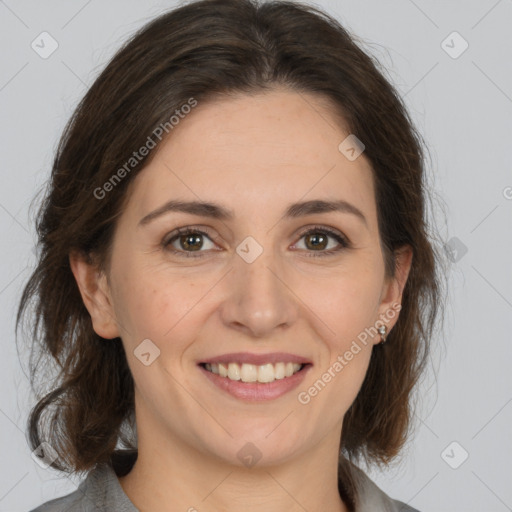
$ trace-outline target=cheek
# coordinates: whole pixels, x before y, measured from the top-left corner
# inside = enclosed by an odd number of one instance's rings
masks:
[[[130,292],[120,290],[122,304],[120,309],[122,318],[128,326],[130,338],[147,338],[154,339],[156,344],[162,344],[168,339],[187,315],[191,311],[198,300],[195,296],[193,287],[187,286],[179,287],[176,282],[169,284],[164,282],[154,283],[149,279],[145,279],[137,286],[134,282]]]
[[[369,307],[371,295],[364,296],[360,295],[357,299],[338,298],[337,308],[332,308],[329,313],[330,327],[337,335],[325,339],[328,353],[320,365],[315,368],[308,382],[309,388],[305,389],[305,400],[310,399],[316,406],[327,423],[339,422],[356,398],[367,372],[373,348],[372,336],[370,328],[375,322],[375,312],[373,307]]]
[[[381,276],[378,270],[366,271],[365,268],[375,269],[375,265],[363,265],[359,270],[340,274],[331,280],[328,293],[312,295],[310,303],[321,309],[313,309],[329,327],[331,334],[324,339],[328,352],[320,367],[316,368],[311,380],[316,389],[311,389],[312,394],[328,387],[323,395],[324,406],[330,408],[330,404],[336,404],[333,410],[333,419],[337,412],[347,410],[357,395],[367,371],[373,347],[373,338],[377,332],[372,329],[378,317],[381,290],[380,283]]]
[[[333,333],[334,344],[342,351],[347,342],[375,323],[378,318],[378,310],[380,302],[381,286],[381,277],[378,272],[354,271],[334,276],[329,281],[328,289],[317,289],[316,293],[310,295],[312,308],[328,325]]]
[[[125,254],[124,258],[117,258],[112,267],[112,280],[115,284],[113,297],[116,317],[122,325],[131,343],[136,343],[143,339],[147,338],[164,341],[167,335],[197,304],[204,292],[195,279],[186,273],[170,272],[161,265],[147,265],[148,254],[137,255],[129,251],[123,252],[118,248],[117,254]]]

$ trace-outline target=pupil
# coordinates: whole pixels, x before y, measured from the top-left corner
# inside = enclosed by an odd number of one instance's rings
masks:
[[[197,235],[191,235],[190,234],[182,236],[182,241],[185,240],[185,242],[181,244],[183,248],[186,249],[188,248],[194,250],[200,249],[202,245],[201,242],[201,235],[195,234]],[[194,245],[193,246],[194,242],[198,244],[200,245]],[[190,240],[192,240],[191,244]]]
[[[307,237],[308,242],[307,243],[309,247],[310,245],[314,248],[318,248],[319,247],[324,248],[326,240],[325,236],[321,234],[320,235],[316,234],[312,234]],[[318,243],[318,239],[322,239],[322,242]],[[309,243],[312,239],[314,240],[311,244]]]

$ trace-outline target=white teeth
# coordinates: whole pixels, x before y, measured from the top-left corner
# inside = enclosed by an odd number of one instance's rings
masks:
[[[271,382],[275,380],[275,370],[273,365],[269,363],[269,364],[262,365],[258,367],[257,372],[257,379],[259,382],[266,383]]]
[[[225,366],[225,365],[221,363],[217,365],[213,364],[211,365],[213,370],[214,365],[215,366],[218,366],[219,374],[222,377],[228,377],[228,371],[227,366]]]
[[[232,380],[249,383],[253,382],[268,383],[291,376],[302,368],[302,364],[287,362],[279,362],[274,364],[269,363],[257,366],[252,364],[224,363],[205,363],[205,369],[222,377],[226,377]]]
[[[285,364],[281,362],[274,364],[275,368],[275,379],[283,379],[285,376]]]
[[[241,380],[240,371],[240,366],[236,363],[229,363],[228,368],[228,378],[232,380]]]
[[[248,364],[242,364],[240,373],[242,382],[256,382],[258,379],[258,368],[256,365]]]

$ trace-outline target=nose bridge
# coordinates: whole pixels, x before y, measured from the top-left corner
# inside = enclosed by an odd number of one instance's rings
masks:
[[[230,274],[229,293],[223,309],[223,320],[232,326],[245,329],[254,336],[262,336],[268,334],[275,328],[290,325],[295,319],[297,313],[292,294],[285,284],[282,262],[272,247],[263,247],[254,239],[249,237],[237,246],[237,253],[234,258],[234,268]]]

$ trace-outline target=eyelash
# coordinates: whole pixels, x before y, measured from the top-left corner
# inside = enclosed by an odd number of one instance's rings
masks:
[[[317,233],[323,233],[333,238],[342,246],[334,249],[320,251],[306,251],[306,257],[327,257],[335,254],[345,249],[353,247],[348,239],[336,231],[322,226],[315,226],[300,234],[300,239],[310,234]],[[175,240],[184,235],[193,234],[205,235],[213,241],[211,235],[207,230],[201,229],[197,229],[193,227],[186,227],[184,228],[179,228],[170,234],[170,238],[165,238],[161,245],[165,250],[179,256],[198,258],[202,257],[206,251],[198,251],[197,253],[175,249],[171,245]]]

